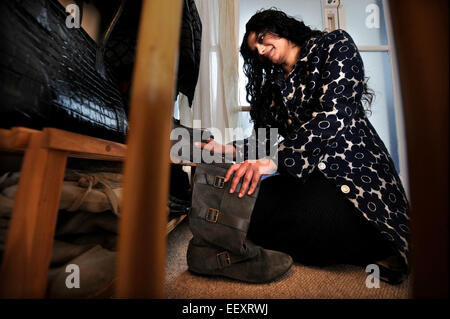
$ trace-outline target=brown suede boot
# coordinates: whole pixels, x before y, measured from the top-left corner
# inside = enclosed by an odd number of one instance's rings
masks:
[[[191,210],[189,216],[189,226],[194,236],[190,242],[187,253],[187,261],[190,271],[198,274],[209,275],[218,275],[230,278],[253,283],[261,283],[271,281],[288,271],[293,262],[291,257],[284,253],[265,249],[250,242],[246,238],[252,212],[259,190],[259,185],[253,194],[238,198],[240,183],[233,194],[228,193],[232,178],[225,184],[224,177],[231,164],[199,164],[196,169]]]

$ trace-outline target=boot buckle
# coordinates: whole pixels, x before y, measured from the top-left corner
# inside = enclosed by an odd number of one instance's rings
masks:
[[[217,256],[217,262],[220,270],[221,268],[227,267],[231,265],[231,259],[229,253],[226,251],[222,251],[224,252],[217,253],[216,258]],[[221,262],[224,261],[225,261],[225,265]],[[223,255],[223,259],[222,257]]]
[[[217,188],[224,188],[224,181],[225,177],[221,176],[215,176],[215,177],[214,181],[213,186]]]
[[[205,217],[206,220],[212,223],[217,223],[217,222],[219,215],[219,210],[211,208],[208,208],[208,210]]]

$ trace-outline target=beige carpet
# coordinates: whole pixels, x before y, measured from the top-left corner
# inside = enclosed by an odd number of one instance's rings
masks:
[[[272,299],[325,299],[340,299],[344,298],[361,299],[404,299],[410,297],[411,279],[410,277],[400,285],[392,286],[380,281],[380,288],[367,288],[365,283],[368,273],[362,268],[349,265],[339,265],[323,268],[307,267],[296,263],[286,274],[276,281],[266,284],[248,284],[234,281],[223,278],[198,276],[190,273],[187,268],[186,257],[187,246],[192,234],[189,229],[187,222],[183,221],[176,229],[169,234],[168,243],[166,277],[166,298],[193,299],[257,299],[261,298]]]

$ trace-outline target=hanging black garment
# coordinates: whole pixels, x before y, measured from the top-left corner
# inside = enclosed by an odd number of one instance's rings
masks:
[[[139,27],[139,23],[142,5],[142,1],[138,0],[127,1],[120,16],[105,45],[105,60],[116,77],[118,81],[120,89],[127,101],[126,106],[126,113],[129,114],[129,103],[133,70],[136,54],[137,36]],[[95,4],[101,12],[106,12],[111,9],[111,4],[109,0],[96,0]]]
[[[126,3],[122,14],[110,36],[106,44],[105,51],[105,59],[111,67],[118,79],[123,93],[129,98],[131,80],[136,51],[137,36],[139,20],[141,9],[141,1],[137,0],[133,0]],[[189,105],[191,107],[199,74],[201,46],[202,24],[194,0],[184,0],[179,45],[178,70],[176,84],[175,99],[180,92],[188,97]],[[110,5],[101,1],[97,0],[96,3],[102,10],[108,9]]]
[[[124,143],[127,130],[127,122],[124,99],[113,76],[109,70],[108,65],[104,65],[104,75],[96,69],[97,53],[97,45],[82,28],[70,28],[65,24],[69,14],[57,0],[12,0],[0,2],[0,42],[2,46],[0,53],[0,94],[1,98],[0,117],[0,127],[5,128],[16,126],[24,126],[32,128],[54,127],[92,136]]]
[[[202,23],[197,10],[194,0],[185,0],[184,3],[180,39],[177,86],[176,95],[180,92],[188,97],[189,105],[191,107],[196,86],[198,80],[200,64],[201,43],[202,29]]]

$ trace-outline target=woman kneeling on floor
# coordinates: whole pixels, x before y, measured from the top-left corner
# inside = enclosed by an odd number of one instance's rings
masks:
[[[276,156],[244,161],[227,167],[224,182],[228,184],[227,193],[236,193],[243,200],[260,189],[254,204],[248,229],[248,238],[255,244],[290,255],[295,262],[311,265],[321,265],[344,263],[366,266],[374,263],[380,266],[381,279],[393,283],[401,282],[407,272],[408,238],[408,205],[405,192],[388,151],[366,116],[373,96],[367,86],[361,57],[350,35],[341,29],[327,33],[310,29],[303,23],[278,10],[271,9],[257,12],[248,22],[240,51],[244,60],[244,72],[248,79],[246,87],[254,128],[276,128],[284,140],[278,144]],[[212,140],[201,147],[217,152],[232,154],[237,158],[248,158],[249,140],[224,146]],[[263,175],[271,175],[261,181]]]

